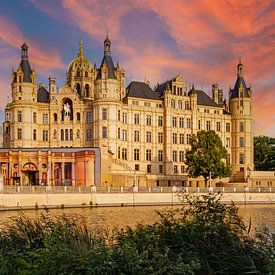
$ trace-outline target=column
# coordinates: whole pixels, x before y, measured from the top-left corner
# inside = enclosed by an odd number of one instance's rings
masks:
[[[48,161],[47,174],[47,185],[51,185],[51,179],[52,175],[51,177],[52,171],[52,165],[50,161]]]
[[[64,185],[65,182],[64,181],[65,167],[64,163],[65,164],[62,160],[61,165],[61,185]]]
[[[85,164],[84,162],[85,167],[84,172],[85,170],[85,186],[87,186],[88,182],[88,162],[85,158]]]
[[[75,181],[75,165],[76,165],[74,161],[71,163],[72,167],[72,177],[71,175],[72,181],[72,186],[75,186],[76,182]]]

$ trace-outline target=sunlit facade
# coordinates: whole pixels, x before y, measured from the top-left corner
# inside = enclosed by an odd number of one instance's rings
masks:
[[[81,41],[77,56],[69,65],[66,72],[66,82],[63,87],[57,88],[55,77],[50,77],[48,86],[36,83],[36,72],[31,69],[28,58],[28,46],[24,43],[21,48],[22,52],[21,62],[16,72],[12,72],[12,99],[5,108],[5,120],[3,124],[3,149],[0,153],[2,171],[8,180],[15,174],[20,184],[29,183],[31,179],[27,170],[23,171],[26,163],[33,163],[36,168],[31,177],[36,177],[36,184],[69,185],[133,186],[133,184],[141,186],[188,186],[188,176],[184,162],[186,150],[190,147],[190,136],[201,130],[216,130],[229,154],[227,161],[232,165],[232,175],[231,180],[244,181],[253,167],[253,129],[252,106],[252,90],[246,86],[243,76],[243,66],[240,61],[237,67],[237,78],[234,88],[229,90],[229,101],[224,100],[223,92],[215,82],[212,87],[212,97],[194,87],[190,89],[186,79],[180,74],[167,81],[157,85],[152,89],[148,81],[133,81],[126,87],[125,72],[118,63],[114,65],[111,55],[111,41],[107,38],[104,42],[104,55],[99,68],[85,57]],[[76,148],[87,153],[86,166],[87,180],[77,182],[75,176],[77,164],[75,157],[77,153]],[[19,149],[14,154],[28,154],[27,148],[44,151],[44,162],[40,156],[28,159],[14,160],[11,165],[7,159],[7,149]],[[54,148],[61,151],[61,159],[57,159],[54,166],[50,156]],[[95,163],[97,158],[100,163],[100,180],[95,183]],[[59,181],[51,178],[55,172]],[[50,175],[45,175],[43,169],[47,170]],[[65,160],[65,154],[72,154]],[[60,169],[56,173],[53,169]]]

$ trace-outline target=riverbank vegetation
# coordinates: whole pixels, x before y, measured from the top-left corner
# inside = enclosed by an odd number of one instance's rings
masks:
[[[200,197],[184,197],[186,205],[184,207],[159,213],[160,221],[152,225],[139,225],[135,229],[127,228],[111,234],[104,232],[91,232],[83,220],[67,216],[51,217],[47,212],[37,219],[29,219],[22,214],[4,227],[0,233],[0,274],[274,274],[275,266],[275,234],[263,232],[250,237],[249,229],[245,227],[239,216],[235,205],[223,205],[219,200],[219,194]]]

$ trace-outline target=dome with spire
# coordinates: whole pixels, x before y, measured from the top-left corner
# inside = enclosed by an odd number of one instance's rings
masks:
[[[70,63],[67,69],[67,78],[71,78],[73,76],[79,77],[86,76],[86,74],[91,72],[93,70],[93,66],[90,61],[86,58],[84,54],[82,40],[81,40],[79,44],[79,50],[76,58],[73,59]]]

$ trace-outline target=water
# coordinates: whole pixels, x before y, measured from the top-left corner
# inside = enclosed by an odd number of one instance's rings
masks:
[[[136,227],[138,223],[152,224],[160,219],[156,211],[160,211],[166,209],[171,209],[171,206],[136,206],[134,207],[109,207],[87,208],[54,209],[49,210],[50,215],[61,215],[64,213],[70,215],[77,216],[81,215],[85,220],[91,229],[97,229],[108,228],[111,230],[117,228],[124,228],[128,226],[132,227]],[[239,205],[239,213],[247,226],[251,218],[253,231],[266,227],[275,232],[275,204],[267,204],[263,205]],[[18,216],[20,212],[14,211],[2,211],[0,214],[0,225],[3,226],[3,224],[10,221],[11,217]],[[27,216],[32,218],[39,217],[43,211],[41,210],[25,210],[24,213]]]

